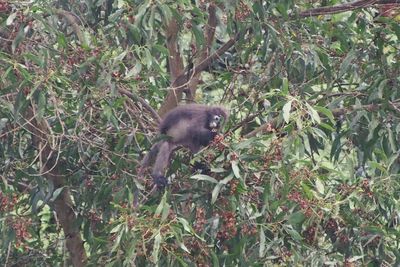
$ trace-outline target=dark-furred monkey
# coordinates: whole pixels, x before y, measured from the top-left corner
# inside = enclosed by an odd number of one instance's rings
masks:
[[[198,104],[187,104],[175,108],[165,115],[159,126],[159,130],[160,134],[167,136],[167,139],[160,141],[153,145],[151,149],[143,159],[141,165],[141,170],[149,165],[151,161],[155,158],[155,160],[151,175],[158,188],[164,188],[167,184],[167,180],[164,175],[165,170],[169,163],[172,152],[179,146],[183,146],[189,149],[193,153],[198,152],[201,147],[206,146],[214,139],[222,125],[222,121],[226,121],[228,117],[228,111],[222,107],[216,106],[210,106]]]

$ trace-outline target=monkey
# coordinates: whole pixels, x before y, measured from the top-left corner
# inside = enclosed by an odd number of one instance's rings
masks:
[[[177,148],[182,146],[187,148],[193,153],[197,153],[201,147],[207,146],[214,138],[217,134],[222,125],[228,118],[228,112],[225,108],[218,106],[210,106],[199,104],[186,104],[175,108],[165,115],[159,126],[159,133],[168,138],[155,143],[142,161],[141,165],[141,169],[148,166],[151,160],[155,159],[151,174],[154,184],[160,189],[166,188],[168,182],[163,173],[169,164],[172,152]]]

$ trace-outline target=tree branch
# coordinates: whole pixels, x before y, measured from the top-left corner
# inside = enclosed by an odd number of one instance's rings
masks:
[[[66,19],[73,29],[73,30],[81,44],[82,45],[86,45],[86,44],[83,32],[82,32],[78,23],[74,15],[69,12],[65,10],[59,9],[53,9],[53,12],[58,15],[63,17]]]
[[[158,113],[161,117],[167,112],[173,108],[176,107],[181,98],[178,97],[182,95],[183,91],[188,84],[187,70],[183,71],[175,80],[172,84],[170,89],[165,100]],[[201,62],[193,68],[192,76],[197,75],[208,67],[214,60],[218,58],[224,53],[228,50],[234,45],[241,35],[239,32],[235,37],[229,40],[215,52],[211,55],[206,58]]]
[[[333,6],[320,7],[311,9],[301,12],[293,17],[297,16],[301,18],[311,17],[315,16],[324,15],[334,14],[357,9],[369,7],[373,5],[396,4],[400,4],[400,0],[360,0],[356,1],[339,5]]]
[[[133,100],[136,100],[140,102],[152,115],[155,120],[159,123],[161,122],[161,119],[157,112],[142,98],[136,95],[125,89],[124,88],[118,87],[118,91],[122,94],[127,96]]]
[[[339,117],[339,116],[347,114],[352,111],[366,110],[370,112],[372,112],[377,110],[383,105],[381,104],[370,104],[366,105],[358,106],[355,105],[344,108],[339,108],[331,110],[332,113],[334,117]],[[275,129],[279,118],[275,117],[274,119],[270,121],[263,124],[244,136],[246,138],[254,137],[256,135],[261,132],[269,131],[271,128]],[[321,117],[322,116],[324,115],[320,113]]]
[[[70,255],[73,266],[85,266],[87,259],[86,253],[83,246],[83,242],[80,235],[79,226],[76,222],[77,218],[73,209],[72,199],[68,188],[64,188],[62,192],[53,203],[53,206],[59,219],[66,238],[66,245]],[[27,110],[25,116],[25,120],[30,123],[25,124],[27,129],[32,135],[32,143],[39,151],[39,159],[42,166],[43,176],[54,184],[55,189],[63,187],[64,182],[63,180],[64,176],[59,173],[59,163],[55,160],[52,159],[53,150],[50,146],[49,138],[50,134],[44,120],[40,121],[36,118],[33,105],[31,105]]]
[[[177,20],[173,17],[168,23],[167,21],[166,30],[166,45],[169,52],[168,63],[171,76],[171,82],[176,79],[178,75],[182,72],[184,68],[183,66],[183,62],[179,49],[178,42],[178,38],[179,26]]]
[[[201,62],[205,59],[206,59],[210,52],[212,44],[214,40],[215,36],[215,31],[217,24],[216,8],[215,4],[211,3],[210,4],[208,10],[209,14],[208,18],[208,22],[206,26],[204,31],[204,35],[205,43],[200,52],[198,57],[196,58],[195,63],[197,64]],[[198,84],[200,80],[200,72],[196,73],[198,74],[193,75],[189,82],[189,90],[190,94],[188,97],[189,100],[193,102],[194,98]]]

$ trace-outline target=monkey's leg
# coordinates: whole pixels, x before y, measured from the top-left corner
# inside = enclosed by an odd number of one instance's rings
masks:
[[[159,148],[159,150],[153,167],[152,174],[153,180],[157,187],[161,189],[168,185],[167,180],[165,176],[164,175],[166,167],[169,165],[170,156],[173,151],[177,146],[167,141],[163,141]]]

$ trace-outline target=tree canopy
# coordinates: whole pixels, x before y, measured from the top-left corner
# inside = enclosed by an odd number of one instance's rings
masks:
[[[0,1],[0,263],[5,266],[57,266],[61,265],[144,266],[395,266],[400,264],[400,89],[400,5],[398,0],[320,1],[293,1],[241,0],[237,1],[87,0],[64,1],[60,0]],[[221,134],[210,145],[194,155],[183,149],[176,151],[167,174],[170,184],[165,191],[154,190],[151,178],[139,179],[137,171],[143,156],[157,140],[157,126],[164,114],[178,105],[192,102],[223,105],[230,110],[230,116]],[[203,166],[202,172],[197,171],[198,162]]]

